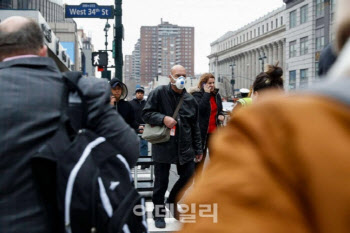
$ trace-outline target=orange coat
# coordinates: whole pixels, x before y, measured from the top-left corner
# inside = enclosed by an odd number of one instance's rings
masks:
[[[197,208],[196,223],[185,224],[182,233],[222,233],[226,232],[249,233],[283,233],[287,232],[298,233],[314,232],[325,233],[349,233],[350,227],[350,107],[325,97],[301,95],[297,96],[281,97],[277,100],[267,100],[257,105],[242,109],[234,114],[229,122],[227,127],[217,132],[212,141],[211,162],[202,177],[198,177],[194,188],[185,201],[188,204],[195,203],[198,209],[198,204],[218,204],[218,222],[213,224],[213,218],[201,217]]]

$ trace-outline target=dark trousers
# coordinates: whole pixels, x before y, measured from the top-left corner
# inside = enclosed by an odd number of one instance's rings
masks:
[[[196,174],[198,174],[198,176],[201,176],[203,172],[204,168],[204,162],[207,156],[207,148],[210,152],[209,143],[211,136],[211,134],[207,134],[206,143],[206,144],[203,150],[203,159],[200,161],[202,162],[196,163]]]
[[[172,164],[160,163],[155,162],[154,165],[155,178],[153,192],[152,200],[155,207],[159,208],[159,213],[164,214],[165,216],[165,211],[164,204],[165,194],[167,190],[169,181],[169,173],[171,165]],[[168,198],[167,203],[172,204],[176,204],[176,198],[179,200],[183,196],[177,196],[181,190],[191,178],[194,172],[195,168],[195,164],[191,161],[182,165],[178,164],[176,165],[179,178],[173,187]],[[155,217],[165,217],[156,215]],[[155,213],[153,210],[153,217]]]

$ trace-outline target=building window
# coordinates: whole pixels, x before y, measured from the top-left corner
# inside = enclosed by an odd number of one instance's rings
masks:
[[[335,3],[336,5],[335,1],[337,0],[331,0],[331,12],[335,12]]]
[[[273,30],[273,21],[271,21],[271,30]]]
[[[281,27],[283,24],[283,16],[281,16],[280,23]]]
[[[289,74],[289,90],[293,90],[296,89],[296,71],[294,70],[295,71],[290,71]]]
[[[324,16],[324,0],[316,0],[316,17],[320,17]]]
[[[316,29],[316,50],[320,51],[321,50],[324,48],[324,42],[325,44],[324,39],[325,41],[324,34],[324,28],[318,28],[320,29]]]
[[[258,29],[258,36],[260,36],[260,26]]]
[[[264,25],[262,25],[262,34],[264,34]]]
[[[290,12],[290,25],[289,23],[290,28],[292,28],[296,27],[297,23],[297,16],[296,18],[297,14],[297,12],[295,9],[294,11]]]
[[[267,22],[266,27],[266,32],[270,31],[269,30],[269,26]]]
[[[306,22],[307,22],[308,14],[308,5],[304,5],[306,6],[301,7],[300,12],[300,24],[302,24]]]
[[[300,55],[304,55],[308,53],[308,47],[307,43],[308,41],[308,37],[303,37],[305,38],[301,38],[300,41]]]
[[[278,26],[278,18],[276,18],[276,29]]]
[[[307,87],[308,85],[308,69],[301,69],[300,72],[300,87],[303,88]]]
[[[291,41],[289,44],[289,57],[291,58],[296,56],[296,51],[297,53],[296,48],[296,41]]]
[[[315,65],[315,73],[317,77],[319,70],[319,62],[316,62]]]

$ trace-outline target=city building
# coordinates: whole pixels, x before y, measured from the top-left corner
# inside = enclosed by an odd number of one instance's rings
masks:
[[[58,22],[49,22],[49,25],[60,40],[60,42],[65,49],[67,53],[70,57],[71,58],[71,62],[72,70],[77,71],[81,71],[81,53],[82,45],[77,32],[77,25],[75,21],[71,19],[67,19],[66,21]]]
[[[159,75],[168,75],[170,70],[173,65],[180,64],[186,68],[188,76],[193,76],[195,72],[194,71],[194,27],[187,27],[175,25],[169,23],[161,20],[161,24],[154,26],[142,26],[140,30],[140,41],[135,46],[135,55],[138,56],[138,48],[139,46],[140,64],[140,68],[139,72],[140,80],[140,84],[146,85]],[[138,66],[138,61],[135,61],[135,66]],[[139,80],[137,76],[135,80]]]
[[[0,9],[4,9],[25,10],[38,10],[47,22],[51,22],[64,21],[64,9],[62,0],[1,0],[0,3]]]
[[[285,33],[286,29],[285,22],[285,6],[275,10],[247,25],[235,31],[230,31],[215,41],[211,43],[211,54],[208,56],[209,60],[209,71],[217,77],[220,90],[222,96],[227,97],[232,96],[234,91],[236,92],[241,88],[250,88],[255,78],[263,69],[264,64],[279,62],[280,66],[285,67]]]
[[[209,60],[209,71],[213,73],[218,79],[218,85],[221,89],[220,91],[223,96],[228,96],[232,95],[233,89],[237,92],[241,87],[249,88],[257,74],[263,70],[263,64],[274,64],[278,61],[284,71],[285,89],[290,90],[306,87],[317,81],[318,63],[321,52],[325,46],[332,42],[334,37],[333,24],[335,5],[335,0],[282,0],[286,5],[269,13],[263,17],[233,32],[229,31],[211,44],[211,54],[208,56]]]
[[[135,80],[136,84],[140,84],[141,83],[140,70],[141,61],[140,52],[140,40],[139,38],[137,42],[135,45],[134,49],[132,53],[132,78]]]
[[[92,52],[94,52],[94,47],[91,40],[91,37],[87,36],[83,29],[79,29],[78,32],[78,36],[82,44],[81,55],[81,70],[83,73],[83,75],[90,76],[95,76],[95,68],[96,67],[92,66]]]
[[[285,72],[285,80],[289,89],[293,90],[294,89],[306,87],[317,80],[318,64],[320,53],[324,47],[332,41],[334,36],[332,30],[335,1],[333,0],[306,0],[302,1],[298,0],[283,0],[286,4],[286,14],[287,18],[286,27],[286,43],[287,47],[286,54],[286,58],[287,66]]]
[[[21,16],[30,18],[34,20],[39,24],[43,31],[44,35],[44,42],[48,49],[48,56],[54,60],[58,67],[62,71],[66,71],[71,70],[70,58],[65,49],[64,49],[56,35],[51,31],[49,24],[45,20],[39,11],[35,10],[6,10],[0,9],[0,21],[12,16]]]
[[[136,82],[132,75],[133,60],[132,55],[125,55],[125,57],[123,69],[123,79],[128,89],[129,93],[129,99],[130,99],[132,94],[135,93],[136,87]]]

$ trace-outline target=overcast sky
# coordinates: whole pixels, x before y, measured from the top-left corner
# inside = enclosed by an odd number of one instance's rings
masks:
[[[140,36],[140,26],[155,26],[160,24],[161,20],[181,26],[191,26],[195,27],[195,73],[200,73],[207,72],[209,61],[207,57],[210,53],[210,43],[214,41],[227,32],[236,30],[279,7],[283,6],[283,0],[124,0],[122,5],[123,15],[122,19],[124,27],[123,56],[127,55],[132,53],[134,46]],[[83,28],[86,33],[91,37],[96,50],[105,48],[104,43],[105,39],[103,30],[106,20],[98,19],[75,19],[79,28]],[[93,1],[75,0],[64,0],[68,5],[78,5],[83,2],[94,2],[100,5],[113,5],[115,0],[97,0]],[[109,33],[109,49],[111,49],[111,43],[113,35],[112,29]],[[110,20],[110,24],[114,25],[114,20]]]

